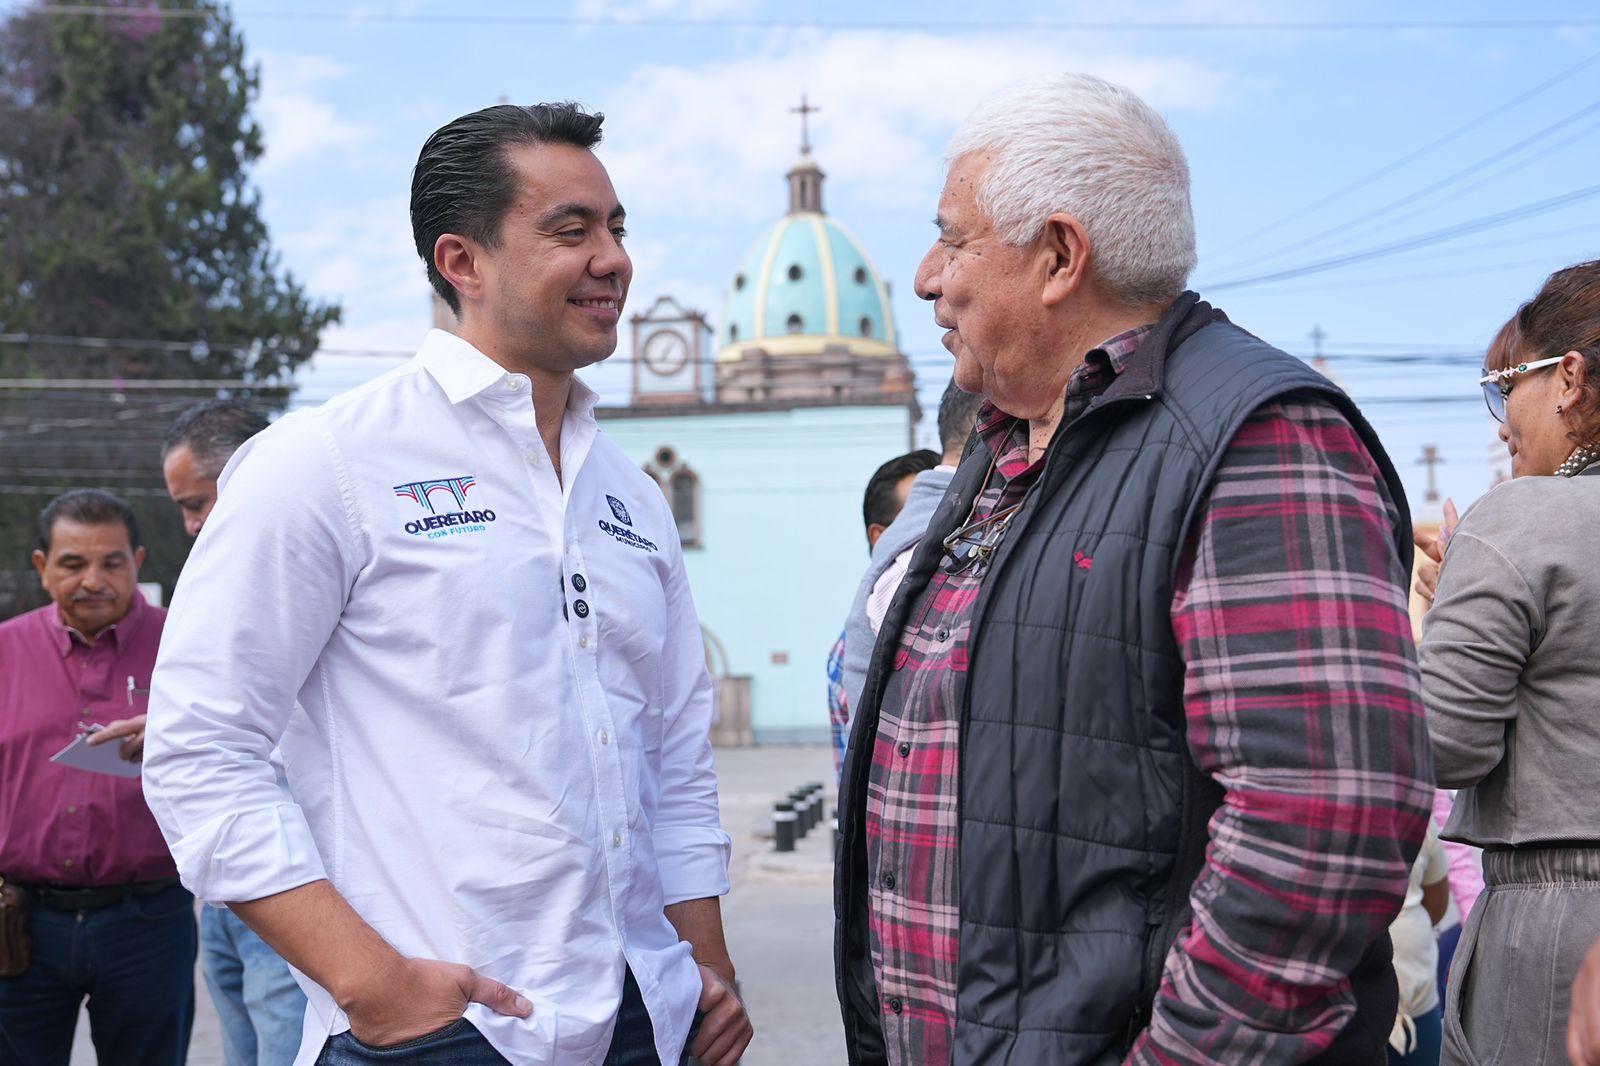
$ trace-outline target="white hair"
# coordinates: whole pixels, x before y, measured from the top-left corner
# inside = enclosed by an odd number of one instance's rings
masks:
[[[958,129],[946,152],[947,164],[974,152],[993,155],[978,191],[977,203],[1006,243],[1021,247],[1038,237],[1049,214],[1065,211],[1082,223],[1089,237],[1094,274],[1115,298],[1138,305],[1170,300],[1182,291],[1197,260],[1187,162],[1176,136],[1156,111],[1131,91],[1090,75],[1061,74],[1019,82],[986,98]]]

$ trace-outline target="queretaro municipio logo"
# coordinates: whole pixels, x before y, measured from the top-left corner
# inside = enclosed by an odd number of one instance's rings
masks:
[[[625,504],[615,496],[607,495],[606,498],[612,512],[618,521],[628,526],[632,525],[631,517]]]
[[[393,486],[395,496],[411,500],[428,513],[423,518],[406,522],[404,528],[408,534],[435,539],[461,534],[486,532],[489,523],[496,521],[496,514],[490,509],[469,509],[468,497],[477,484],[472,474],[454,477],[416,481]]]

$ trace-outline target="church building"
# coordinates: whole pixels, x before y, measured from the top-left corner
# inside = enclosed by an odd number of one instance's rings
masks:
[[[718,322],[664,295],[632,319],[631,354],[630,404],[597,409],[603,430],[661,485],[675,517],[718,691],[719,744],[827,741],[825,661],[869,558],[861,502],[868,479],[881,463],[911,449],[919,412],[910,364],[898,344],[888,285],[851,231],[824,211],[824,175],[803,139],[800,159],[788,173],[788,211],[756,240],[733,272]]]

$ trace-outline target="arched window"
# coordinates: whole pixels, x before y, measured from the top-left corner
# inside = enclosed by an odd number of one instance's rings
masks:
[[[798,264],[791,264],[787,272],[788,279],[795,282],[799,281],[803,278],[804,274],[802,267]]]
[[[798,334],[802,332],[804,327],[804,323],[802,317],[797,313],[788,316],[786,323],[787,332],[791,334]]]
[[[862,316],[859,321],[859,325],[860,335],[865,338],[870,338],[873,334],[873,320],[868,316]]]
[[[660,487],[668,502],[682,545],[687,548],[701,548],[701,509],[700,480],[697,474],[682,462],[675,449],[663,444],[656,449],[650,462],[642,468]]]
[[[700,489],[698,476],[686,467],[680,467],[671,475],[669,500],[679,533],[680,540],[685,547],[698,547],[700,543]]]

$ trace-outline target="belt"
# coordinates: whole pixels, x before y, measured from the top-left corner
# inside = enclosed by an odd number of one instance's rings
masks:
[[[102,887],[74,887],[28,884],[12,881],[11,883],[28,890],[40,904],[58,911],[80,911],[95,910],[158,894],[181,883],[177,877]]]

